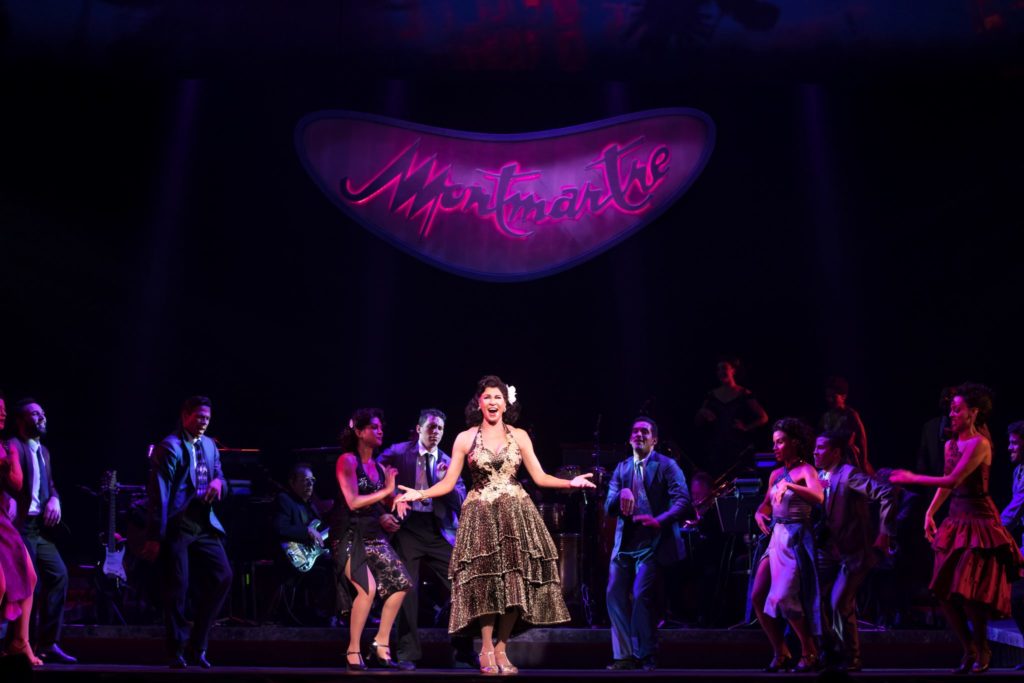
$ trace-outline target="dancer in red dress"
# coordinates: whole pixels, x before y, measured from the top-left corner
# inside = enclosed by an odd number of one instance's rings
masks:
[[[940,601],[948,623],[961,643],[964,652],[961,664],[953,673],[981,673],[988,670],[991,656],[987,635],[987,623],[991,616],[1005,617],[1010,615],[1010,584],[1018,577],[1021,562],[1018,546],[1001,522],[999,511],[988,494],[992,451],[991,442],[980,431],[985,424],[992,407],[991,392],[981,384],[965,383],[957,388],[951,404],[950,420],[953,437],[945,445],[945,474],[941,477],[922,475],[900,470],[893,473],[890,481],[897,484],[914,484],[939,487],[925,515],[924,531],[935,552],[934,570],[930,587]],[[950,496],[952,500],[948,515],[937,528],[934,514]]]

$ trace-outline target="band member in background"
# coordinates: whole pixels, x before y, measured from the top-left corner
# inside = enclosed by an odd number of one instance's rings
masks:
[[[751,599],[756,615],[772,646],[774,655],[765,671],[771,673],[791,668],[801,673],[818,669],[818,651],[814,636],[820,635],[820,601],[815,565],[815,555],[811,522],[812,506],[822,504],[824,496],[817,472],[809,462],[814,446],[814,434],[810,427],[797,418],[783,418],[773,425],[773,446],[776,459],[781,465],[769,475],[769,488],[754,517],[760,531],[769,537],[767,552],[759,559],[754,578]],[[800,640],[801,654],[800,661],[793,665],[793,658],[784,639],[781,619],[787,621]]]
[[[869,476],[850,462],[849,437],[844,433],[826,432],[817,437],[813,458],[824,492],[823,515],[817,539],[817,566],[822,605],[822,635],[825,652],[830,665],[840,663],[848,671],[862,670],[856,602],[858,591],[872,566],[878,561],[878,555],[874,550],[889,552],[890,539],[894,537],[898,504],[897,492],[890,486]],[[875,536],[869,504],[873,501],[880,504],[880,532]]]
[[[825,383],[825,399],[828,409],[822,416],[819,422],[819,432],[842,433],[848,437],[850,449],[851,463],[869,475],[874,475],[874,468],[868,459],[866,431],[859,412],[848,405],[849,385],[846,379],[840,376],[829,376]]]
[[[1001,523],[999,512],[988,493],[989,475],[993,457],[990,439],[982,431],[992,410],[991,390],[981,384],[965,383],[958,387],[951,402],[950,421],[952,436],[946,444],[944,477],[930,476],[897,470],[889,477],[892,483],[938,487],[924,518],[924,532],[935,552],[934,570],[930,587],[940,602],[948,624],[963,647],[963,657],[954,674],[983,673],[989,669],[992,653],[988,642],[987,625],[992,616],[1002,617],[1011,615],[1010,583],[1018,578],[1021,561],[1019,546]],[[950,496],[949,513],[938,528],[933,517]]]
[[[1012,482],[1012,497],[1010,502],[1001,512],[1001,521],[1010,533],[1020,533],[1024,522],[1024,421],[1016,421],[1007,427],[1009,442],[1008,449],[1011,463],[1015,466]],[[1024,635],[1024,580],[1018,579],[1011,585],[1011,612],[1020,632]],[[1024,669],[1024,664],[1019,664],[1014,668],[1019,671]]]
[[[210,630],[230,589],[232,572],[223,544],[225,532],[212,507],[213,503],[222,499],[226,490],[218,448],[212,439],[204,435],[211,419],[211,401],[204,396],[193,396],[185,401],[181,409],[179,429],[155,446],[151,455],[147,492],[148,500],[147,540],[141,552],[143,559],[159,561],[169,663],[171,668],[184,668],[190,663],[205,668],[212,667],[206,656]],[[195,592],[194,608],[195,618],[190,637],[184,611],[191,575],[202,589]]]
[[[308,463],[302,462],[293,466],[289,475],[288,489],[279,493],[275,500],[275,512],[272,523],[277,539],[282,542],[292,541],[304,544],[312,544],[318,547],[324,547],[323,529],[318,529],[318,524],[321,520],[320,515],[312,502],[314,487],[316,480]]]
[[[614,662],[606,668],[613,670],[656,669],[656,661],[658,609],[655,603],[661,567],[683,560],[686,553],[678,522],[689,512],[690,498],[683,472],[674,460],[654,451],[658,438],[658,428],[653,419],[641,417],[634,420],[629,441],[634,454],[617,466],[610,480],[605,506],[606,514],[618,517],[609,570],[607,602],[611,628]]]
[[[51,540],[50,533],[61,521],[62,513],[60,498],[55,486],[49,449],[40,442],[47,432],[47,418],[42,408],[34,399],[26,398],[15,404],[16,436],[8,442],[8,450],[19,458],[24,480],[20,491],[7,490],[16,503],[15,525],[20,532],[33,563],[38,580],[35,593],[33,622],[37,620],[33,641],[35,652],[44,662],[74,664],[77,660],[62,649],[59,644],[68,585],[68,573],[57,547]]]
[[[399,521],[389,513],[382,523],[386,530],[394,530],[392,542],[406,566],[415,587],[420,587],[419,572],[421,564],[425,564],[450,593],[451,587],[448,572],[458,524],[458,515],[467,493],[461,477],[451,492],[437,498],[410,503],[407,513],[397,529],[393,525]],[[381,465],[398,469],[396,484],[423,491],[444,478],[450,464],[450,456],[439,449],[447,418],[442,411],[435,409],[421,410],[416,427],[417,439],[393,445],[380,454],[378,459]],[[418,627],[418,594],[415,588],[406,595],[398,621],[398,645],[396,651],[399,669],[411,670],[422,656]],[[452,638],[456,661],[476,666],[471,638],[456,635]]]
[[[8,516],[5,507],[0,509],[0,621],[9,621],[12,627],[9,644],[4,649],[4,655],[24,655],[32,666],[42,665],[42,661],[34,654],[30,644],[29,627],[36,577],[32,562],[22,538]],[[22,490],[24,479],[20,458],[0,440],[0,504],[6,503],[7,492],[16,494]],[[5,399],[0,393],[0,432],[4,427],[6,418]]]

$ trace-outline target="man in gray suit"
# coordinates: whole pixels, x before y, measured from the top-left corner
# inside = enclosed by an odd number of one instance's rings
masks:
[[[610,480],[605,506],[607,515],[618,517],[609,570],[607,601],[611,627],[614,662],[606,668],[613,670],[654,670],[657,641],[656,621],[658,614],[654,601],[657,593],[661,569],[685,558],[686,552],[678,523],[690,509],[690,497],[683,472],[674,460],[653,450],[658,438],[658,428],[653,419],[641,417],[634,420],[629,441],[634,454],[617,466]]]
[[[33,399],[27,398],[16,403],[14,408],[17,434],[8,443],[9,450],[19,458],[25,481],[20,491],[5,491],[17,503],[14,524],[21,534],[33,563],[38,579],[34,601],[32,622],[38,620],[33,639],[34,650],[44,662],[74,664],[77,660],[59,646],[68,584],[68,572],[51,534],[62,518],[60,498],[54,480],[49,449],[41,442],[47,431],[47,419],[42,407]]]
[[[148,494],[147,540],[141,552],[143,559],[159,561],[169,663],[172,668],[185,668],[190,663],[206,668],[212,667],[206,656],[209,633],[230,589],[233,574],[223,546],[224,529],[211,505],[222,498],[226,489],[218,448],[212,439],[204,435],[211,419],[211,401],[204,396],[192,396],[182,405],[180,428],[155,446],[151,455]],[[184,613],[190,576],[198,576],[197,583],[203,588],[196,592],[194,603],[195,618],[190,638]]]
[[[823,649],[832,664],[841,665],[848,671],[860,671],[862,667],[856,607],[857,593],[872,566],[877,562],[879,552],[889,552],[891,539],[894,535],[898,505],[897,492],[891,486],[875,479],[851,464],[848,456],[849,435],[839,432],[825,432],[817,438],[813,458],[824,492],[823,517],[818,527],[816,560],[822,605],[822,629]],[[875,536],[869,505],[872,501],[880,504],[880,532]]]
[[[447,590],[451,589],[448,571],[458,525],[458,515],[466,495],[465,485],[460,479],[451,493],[443,497],[411,503],[408,512],[400,522],[388,514],[380,521],[385,530],[394,532],[392,542],[406,566],[414,585],[420,587],[419,574],[421,563],[430,568]],[[450,456],[439,449],[446,422],[446,415],[438,409],[424,409],[420,413],[415,430],[417,439],[393,445],[381,453],[378,459],[383,466],[398,469],[397,484],[419,489],[429,488],[444,477],[450,464]],[[418,591],[408,591],[398,621],[398,646],[396,650],[399,667],[405,670],[415,669],[415,663],[423,656],[418,631]],[[472,663],[473,652],[471,639],[457,637],[452,639],[456,662]]]

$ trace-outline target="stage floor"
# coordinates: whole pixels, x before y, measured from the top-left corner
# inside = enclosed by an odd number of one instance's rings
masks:
[[[198,676],[239,683],[324,683],[350,676],[369,678],[379,677],[394,681],[426,683],[484,678],[478,672],[464,669],[426,669],[410,672],[371,671],[353,674],[334,667],[218,667],[205,671],[194,669],[174,671],[165,667],[149,666],[80,665],[70,666],[47,665],[33,672],[32,680],[59,683],[70,683],[98,681],[183,681]],[[875,681],[939,681],[962,677],[953,675],[947,669],[916,668],[912,669],[870,669],[851,675],[828,672],[813,674],[768,674],[756,669],[661,669],[651,672],[612,672],[589,669],[523,669],[518,676],[539,683],[550,681],[617,680],[625,681],[640,678],[647,680],[712,680],[722,683],[734,681],[791,679],[828,680],[865,679]],[[1012,670],[992,669],[985,676],[985,680],[1022,680],[1024,674]]]
[[[186,676],[213,676],[236,683],[289,681],[315,683],[352,675],[414,680],[421,683],[480,677],[476,669],[451,669],[448,658],[451,652],[447,634],[443,629],[420,629],[425,654],[417,672],[370,671],[351,675],[344,670],[343,655],[348,640],[345,628],[307,628],[272,626],[218,626],[213,631],[209,654],[214,670],[171,670],[165,664],[162,626],[131,626],[121,627],[68,625],[62,640],[65,647],[83,662],[74,666],[48,665],[34,671],[31,680],[71,683],[91,681],[174,680]],[[760,672],[771,656],[766,639],[757,627],[728,630],[698,629],[661,629],[657,672],[610,672],[603,669],[611,659],[609,631],[601,628],[537,628],[520,635],[510,643],[510,656],[521,668],[521,676],[536,681],[643,678],[729,681],[781,677]],[[959,648],[947,630],[895,630],[863,630],[862,645],[865,670],[852,676],[878,680],[947,680],[960,657]],[[990,624],[994,655],[988,678],[1024,680],[1012,667],[1024,661],[1024,642],[1011,621]],[[835,671],[820,676],[836,677]]]

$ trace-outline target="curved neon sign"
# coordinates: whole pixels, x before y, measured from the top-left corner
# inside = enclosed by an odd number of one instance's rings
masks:
[[[689,109],[666,109],[639,113],[569,128],[519,135],[488,135],[440,129],[369,115],[346,112],[320,112],[303,117],[296,129],[296,146],[305,167],[324,192],[348,215],[381,237],[429,263],[464,276],[487,280],[512,281],[538,278],[574,266],[606,250],[656,218],[687,190],[706,164],[714,143],[714,125],[704,113]]]

